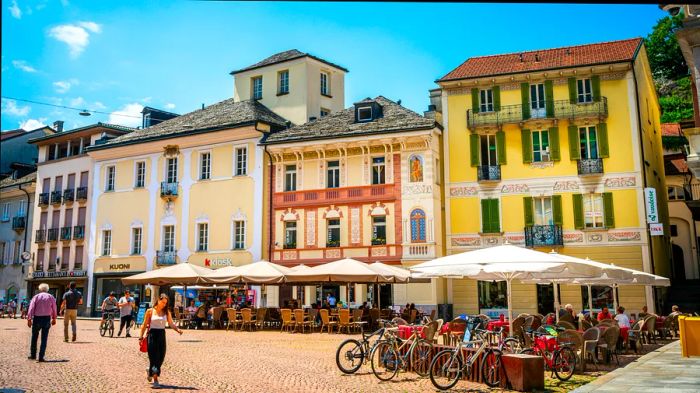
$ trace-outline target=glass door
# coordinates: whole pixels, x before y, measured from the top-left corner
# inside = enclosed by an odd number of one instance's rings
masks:
[[[545,101],[546,101],[544,83],[537,84],[530,84],[530,94],[531,116],[533,118],[540,118],[546,116]]]

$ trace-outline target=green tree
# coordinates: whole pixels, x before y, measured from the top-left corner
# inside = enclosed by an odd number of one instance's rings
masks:
[[[650,65],[655,79],[662,78],[673,80],[681,78],[688,75],[688,68],[683,56],[675,34],[678,29],[682,27],[682,22],[683,16],[680,14],[673,17],[667,16],[659,20],[645,40],[645,44],[648,54]]]

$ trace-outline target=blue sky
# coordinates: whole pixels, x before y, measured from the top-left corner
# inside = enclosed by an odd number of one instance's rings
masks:
[[[565,5],[386,3],[285,3],[172,1],[148,1],[2,0],[2,96],[26,99],[106,112],[83,118],[75,111],[2,99],[1,130],[50,124],[55,120],[64,120],[68,129],[100,121],[139,126],[138,112],[143,104],[182,114],[233,96],[233,81],[228,72],[256,62],[274,53],[293,48],[310,53],[346,67],[346,106],[364,97],[383,95],[421,113],[428,106],[428,90],[435,87],[434,81],[457,66],[469,57],[646,36],[658,19],[667,15],[655,5]]]

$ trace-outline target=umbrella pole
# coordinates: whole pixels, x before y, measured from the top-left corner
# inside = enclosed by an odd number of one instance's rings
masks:
[[[614,305],[613,303],[615,313],[618,307],[618,306],[617,289],[617,284],[612,284],[613,298],[613,299]]]
[[[592,319],[593,317],[593,311],[592,292],[592,288],[591,284],[588,284],[587,286],[588,294],[588,298],[589,314]]]
[[[506,279],[507,287],[508,308],[509,326],[509,336],[513,336],[513,330],[512,326],[513,322],[512,307],[512,301],[511,297],[512,293],[511,282],[512,284],[512,278],[510,277]]]
[[[381,309],[381,284],[377,284],[377,289],[378,287],[377,294],[377,300],[378,308]]]
[[[554,303],[555,313],[556,323],[559,323],[559,313],[560,305],[558,293],[558,284],[555,282],[553,282],[554,299]]]

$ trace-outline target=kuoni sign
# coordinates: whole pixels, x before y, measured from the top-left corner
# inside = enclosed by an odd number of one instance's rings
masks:
[[[647,218],[647,223],[651,224],[658,223],[659,218],[658,215],[657,200],[656,189],[649,187],[644,188],[644,196],[646,208]]]

